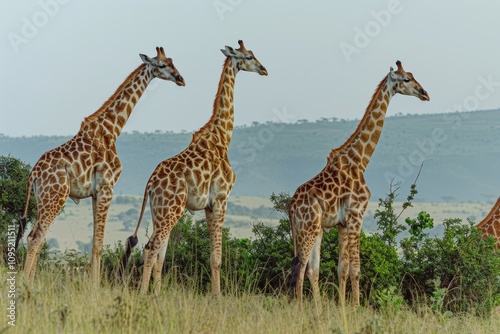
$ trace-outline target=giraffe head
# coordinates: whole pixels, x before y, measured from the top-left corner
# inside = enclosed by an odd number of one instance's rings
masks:
[[[268,75],[266,68],[256,59],[252,51],[246,49],[244,45],[242,40],[237,41],[239,42],[240,48],[236,49],[231,48],[233,47],[225,46],[225,49],[221,49],[222,53],[226,56],[231,58],[237,70],[242,70],[251,72],[255,72],[266,76]]]
[[[165,80],[169,80],[175,82],[179,86],[185,86],[185,82],[183,78],[175,67],[171,58],[167,58],[164,51],[163,47],[156,47],[157,52],[157,56],[153,58],[148,57],[147,55],[141,54],[139,55],[145,64],[153,67],[153,73],[155,77]]]
[[[394,94],[398,93],[417,97],[423,101],[429,101],[430,99],[427,93],[417,81],[416,81],[411,73],[404,70],[400,61],[399,60],[396,62],[397,68],[396,72],[392,67],[390,69],[389,78],[392,85]]]

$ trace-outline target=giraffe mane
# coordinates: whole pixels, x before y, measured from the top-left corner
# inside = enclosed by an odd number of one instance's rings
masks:
[[[338,152],[346,148],[355,138],[361,131],[360,131],[365,124],[371,110],[377,99],[376,98],[385,85],[388,79],[388,76],[385,76],[378,85],[373,94],[369,104],[366,109],[363,117],[355,130],[347,140],[339,147],[332,150],[328,158],[329,163],[334,159]]]
[[[226,57],[222,67],[223,68],[222,73],[220,78],[216,95],[216,97],[214,100],[213,108],[213,112],[208,122],[197,131],[193,134],[193,140],[194,140],[200,137],[205,130],[209,129],[211,124],[214,123],[217,116],[217,112],[219,108],[219,97],[221,93],[223,87],[222,83],[224,79],[225,71],[226,67],[230,65],[231,61],[231,57]]]
[[[117,99],[119,94],[123,91],[124,87],[147,65],[145,64],[141,64],[132,72],[128,76],[123,82],[101,107],[96,111],[92,114],[84,118],[84,120],[81,124],[81,130],[84,124],[88,122],[96,120],[104,111],[108,109],[113,102]]]
[[[482,221],[476,225],[476,228],[480,228],[481,227],[489,221],[495,213],[496,211],[500,209],[500,196],[495,203],[490,211]]]

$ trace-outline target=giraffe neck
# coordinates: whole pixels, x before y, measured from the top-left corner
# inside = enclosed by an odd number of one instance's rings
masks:
[[[201,137],[207,137],[212,138],[217,146],[222,146],[227,150],[231,140],[233,127],[234,127],[234,91],[235,77],[238,70],[230,57],[227,57],[224,63],[222,72],[218,87],[218,90],[214,101],[213,114],[207,123],[199,130],[194,134],[193,141]]]
[[[110,136],[115,139],[119,136],[131,113],[136,104],[153,78],[152,70],[146,64],[142,64],[130,74],[115,92],[103,105],[102,107],[83,121],[81,127],[80,132],[87,132],[93,136]]]
[[[393,95],[392,91],[389,87],[388,80],[386,76],[380,83],[375,91],[363,117],[355,131],[347,141],[340,147],[331,152],[328,160],[331,162],[339,153],[347,156],[351,164],[359,167],[364,171],[367,166],[379,140],[385,120],[386,112],[390,101]]]

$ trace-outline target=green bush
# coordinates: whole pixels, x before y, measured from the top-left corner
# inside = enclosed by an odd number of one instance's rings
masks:
[[[458,219],[444,220],[444,235],[440,238],[436,237],[416,240],[411,237],[403,239],[401,243],[404,256],[404,270],[406,277],[403,283],[404,294],[408,300],[414,300],[416,296],[413,291],[419,291],[429,298],[439,289],[446,289],[443,299],[442,309],[453,313],[468,312],[474,312],[485,315],[490,313],[500,295],[500,253],[495,248],[495,241],[491,238],[481,239],[481,232],[475,228],[473,223],[464,224]]]
[[[3,254],[2,258],[5,262],[7,251],[13,248],[12,242],[16,237],[18,232],[19,222],[23,215],[26,199],[26,194],[28,178],[31,168],[29,165],[16,158],[9,156],[0,156],[0,252]],[[36,219],[36,200],[34,194],[31,193],[26,220],[31,223]],[[26,255],[26,249],[22,246],[18,248],[16,260],[18,264],[22,264]],[[48,244],[46,242],[39,257],[44,260],[47,256]],[[28,225],[25,230],[29,230]]]

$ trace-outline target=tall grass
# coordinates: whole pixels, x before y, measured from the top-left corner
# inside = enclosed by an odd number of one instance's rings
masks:
[[[481,318],[467,314],[445,317],[426,306],[411,310],[404,308],[376,310],[369,307],[339,307],[334,299],[323,297],[318,304],[306,299],[302,305],[289,301],[285,294],[272,297],[247,291],[240,291],[230,279],[223,281],[223,296],[214,296],[209,293],[199,293],[196,281],[181,286],[174,279],[164,278],[162,290],[159,294],[142,295],[133,288],[124,288],[105,279],[98,288],[94,288],[85,272],[68,272],[58,267],[40,268],[32,286],[26,285],[20,273],[17,278],[16,327],[12,328],[3,322],[0,332],[33,333],[347,333],[497,333],[500,326],[500,313],[494,313],[490,318]],[[5,292],[0,294],[0,308],[4,311],[9,302]],[[0,274],[1,281],[6,282],[7,274],[5,269]]]

